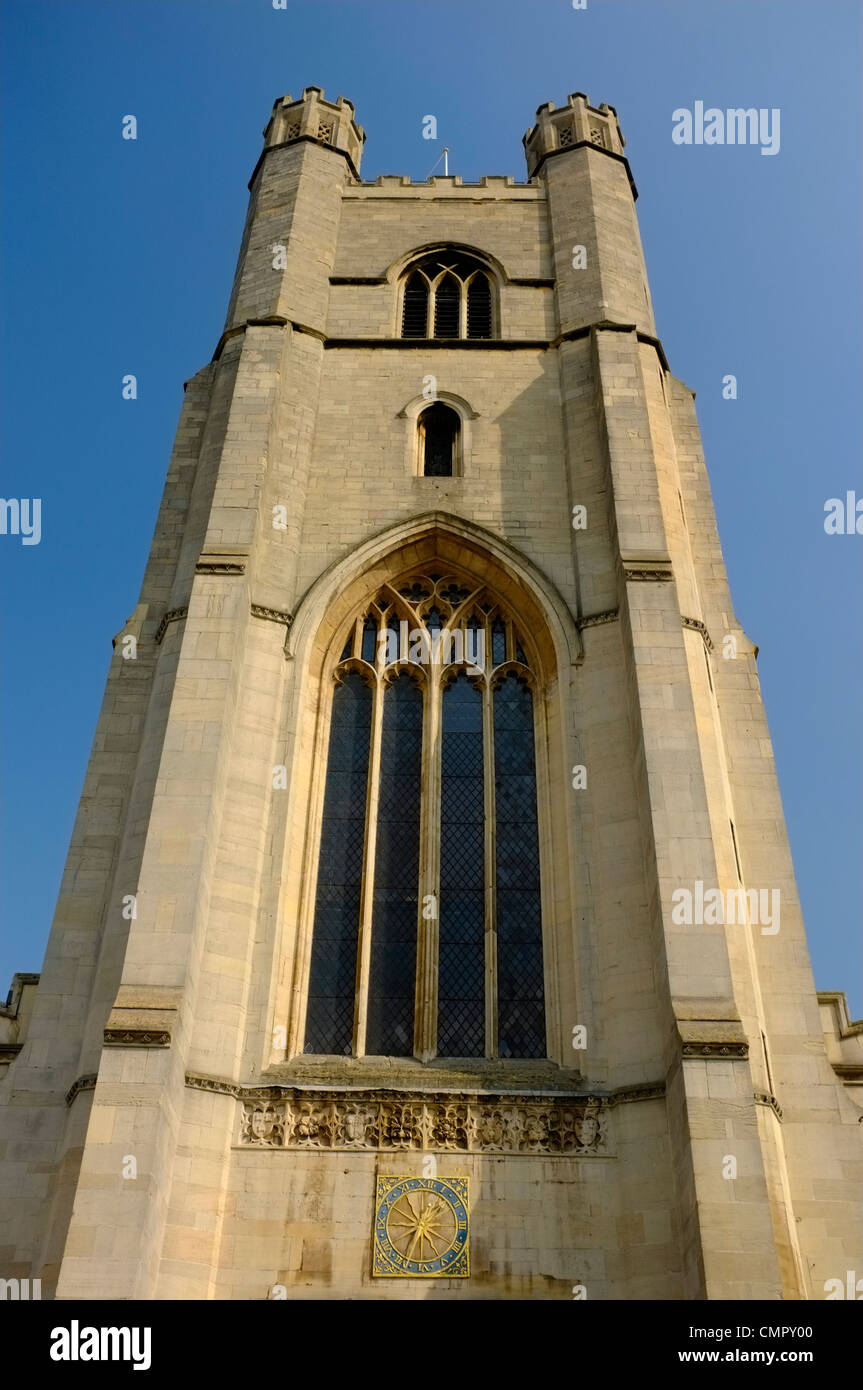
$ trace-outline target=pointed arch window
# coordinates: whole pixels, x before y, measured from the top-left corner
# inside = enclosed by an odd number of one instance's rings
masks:
[[[539,672],[530,635],[492,592],[466,578],[422,571],[386,586],[352,625],[335,672],[308,987],[304,1050],[310,1053],[457,1058],[541,1058],[546,1056],[545,1008],[535,725]]]
[[[461,252],[430,254],[415,262],[402,281],[401,333],[403,338],[446,339],[489,339],[493,337],[494,311],[493,280],[489,270],[478,260]]]

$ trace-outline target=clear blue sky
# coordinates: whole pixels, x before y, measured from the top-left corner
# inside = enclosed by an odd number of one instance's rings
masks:
[[[852,0],[590,0],[584,12],[565,0],[290,1],[284,13],[263,0],[5,0],[2,6],[2,362],[3,495],[43,498],[42,541],[36,547],[2,536],[2,826],[4,927],[0,944],[0,997],[15,971],[40,969],[115,634],[135,606],[186,379],[210,358],[222,327],[246,205],[246,189],[274,98],[313,84],[350,98],[368,135],[362,174],[399,173],[425,179],[444,142],[452,148],[451,173],[525,175],[521,139],[540,103],[580,90],[616,106],[626,135],[659,330],[673,371],[694,388],[737,615],[761,650],[759,664],[818,988],[846,988],[853,1015],[863,1015],[861,929],[863,816],[861,730],[861,537],[824,535],[824,500],[863,488],[861,473],[861,4]],[[781,151],[673,145],[671,112],[698,99],[707,105],[781,108]],[[721,378],[731,371],[739,379],[739,400],[722,401]],[[139,400],[121,400],[121,377],[138,375]],[[139,118],[137,143],[120,139],[122,116]],[[438,144],[421,138],[425,114],[438,117]]]

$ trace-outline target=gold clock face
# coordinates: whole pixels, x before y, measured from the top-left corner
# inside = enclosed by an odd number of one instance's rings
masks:
[[[467,1178],[432,1179],[408,1177],[378,1177],[375,1217],[373,1274],[378,1276],[401,1277],[467,1277],[469,1273],[469,1216],[468,1212],[469,1182]]]

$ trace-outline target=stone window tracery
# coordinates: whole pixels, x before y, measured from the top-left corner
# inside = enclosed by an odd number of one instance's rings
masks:
[[[384,587],[354,620],[335,669],[307,1000],[304,1051],[332,1055],[545,1058],[546,1047],[534,702],[539,686],[531,636],[491,590],[463,576],[423,570]]]
[[[487,339],[493,337],[493,291],[489,273],[480,261],[459,252],[442,252],[426,256],[414,263],[403,280],[401,323],[401,336],[405,338],[440,339]]]

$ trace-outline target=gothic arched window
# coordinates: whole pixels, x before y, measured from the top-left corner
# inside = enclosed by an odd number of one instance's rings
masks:
[[[422,471],[423,476],[451,476],[456,472],[455,463],[461,423],[458,413],[450,407],[438,401],[423,411],[418,420],[419,442]]]
[[[546,1045],[534,700],[540,684],[530,637],[491,591],[467,579],[423,571],[384,588],[353,623],[335,670],[308,988],[304,1050],[308,1053],[461,1058],[544,1058]]]
[[[401,324],[401,333],[403,338],[465,339],[487,339],[493,337],[493,291],[490,273],[480,261],[461,252],[430,254],[415,262],[403,281]]]

